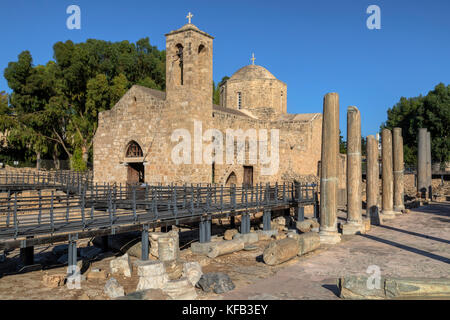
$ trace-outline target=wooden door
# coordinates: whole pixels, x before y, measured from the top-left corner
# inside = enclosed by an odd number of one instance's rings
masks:
[[[243,184],[247,186],[253,186],[253,167],[251,166],[244,166],[244,175]]]
[[[130,185],[134,184],[143,183],[144,181],[144,168],[143,163],[130,163],[128,164],[127,173],[127,184],[131,184]]]

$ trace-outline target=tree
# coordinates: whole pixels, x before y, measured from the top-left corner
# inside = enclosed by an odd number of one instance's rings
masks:
[[[339,130],[339,152],[342,154],[346,154],[347,152],[347,142],[346,142],[341,134],[341,130]]]
[[[2,106],[0,110],[4,115],[0,121],[0,126],[9,128],[8,142],[17,149],[32,150],[38,160],[42,154],[51,154],[55,160],[62,151],[70,159],[81,152],[81,160],[87,163],[97,127],[99,112],[110,109],[133,84],[140,84],[154,89],[165,90],[165,51],[160,51],[155,47],[150,45],[149,38],[143,38],[134,44],[127,41],[113,42],[92,39],[76,44],[71,41],[58,42],[53,46],[54,60],[44,65],[33,66],[30,52],[24,51],[18,57],[18,61],[9,63],[4,72],[5,77],[12,91],[9,111]]]
[[[216,87],[214,81],[213,84],[213,103],[217,105],[221,104],[220,103],[220,88],[229,78],[228,76],[224,76],[220,82],[219,82],[217,86]]]
[[[3,116],[1,120],[3,128],[8,130],[8,143],[18,146],[34,153],[36,158],[37,167],[39,170],[41,154],[48,152],[49,142],[44,135],[48,135],[52,124],[46,111],[51,96],[55,94],[55,79],[51,71],[51,66],[33,66],[31,54],[26,50],[19,55],[17,62],[10,62],[5,70],[4,74],[9,86],[13,91],[10,97],[11,108],[9,114]]]
[[[417,154],[418,132],[419,128],[427,128],[431,136],[431,141],[432,161],[442,163],[450,160],[450,87],[440,83],[424,97],[420,96],[411,98],[402,97],[398,103],[387,111],[387,121],[381,125],[381,129],[384,128],[392,129],[396,127],[402,128],[402,133],[404,144],[404,154],[405,164],[412,166],[416,165]]]

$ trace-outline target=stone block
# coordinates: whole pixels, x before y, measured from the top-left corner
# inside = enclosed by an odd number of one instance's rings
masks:
[[[133,263],[133,264],[137,271],[137,275],[141,277],[143,277],[161,275],[165,273],[165,268],[163,262],[159,261],[152,261],[150,260],[146,261],[138,260]]]
[[[244,241],[245,244],[255,243],[258,242],[259,238],[257,233],[252,232],[244,234],[238,233],[233,236],[233,240],[240,240]]]
[[[136,290],[138,291],[150,289],[160,289],[164,287],[169,280],[168,275],[164,272],[164,273],[159,275],[143,276],[139,277],[139,281]]]
[[[174,280],[178,279],[182,276],[183,270],[183,263],[177,260],[173,260],[169,261],[164,261],[164,264],[165,270],[168,276],[169,280]]]
[[[258,236],[258,241],[266,240],[270,240],[272,237],[277,235],[278,234],[278,230],[274,229],[275,230],[259,230],[256,232]]]
[[[183,266],[183,271],[182,276],[187,278],[192,285],[195,286],[203,274],[202,269],[200,263],[196,262],[185,262]]]
[[[52,288],[56,288],[64,285],[66,277],[66,274],[44,274],[42,279],[42,283],[45,287]]]
[[[202,243],[198,242],[195,242],[191,244],[191,249],[192,253],[204,255],[207,255],[210,250],[210,249],[213,244],[213,242]]]
[[[131,274],[132,270],[130,258],[127,253],[115,259],[110,261],[110,265],[111,273],[117,273],[122,274],[126,277],[131,277]]]
[[[162,237],[158,237],[158,254],[159,260],[164,261],[177,260],[179,257],[179,239],[178,232],[170,231],[167,236]]]
[[[110,298],[114,299],[125,295],[123,287],[121,286],[115,278],[110,278],[106,283],[104,287],[104,293]]]
[[[197,298],[197,294],[194,288],[191,283],[186,277],[182,277],[181,279],[170,281],[166,283],[162,289],[164,293],[168,295],[171,299],[176,300],[194,300]]]
[[[224,238],[226,240],[232,240],[235,235],[238,234],[238,230],[236,229],[229,229],[225,231]]]
[[[233,240],[217,242],[212,243],[212,244],[208,253],[208,257],[211,258],[215,258],[221,255],[227,254],[242,250],[243,249],[245,245],[244,241],[235,239],[233,239]]]
[[[264,250],[263,255],[263,259],[266,264],[271,265],[275,265],[280,264],[289,260],[297,256],[299,252],[299,243],[296,239],[292,238],[286,238],[284,239],[275,241],[270,243],[268,247]]]
[[[219,272],[215,272],[213,273],[207,273],[202,275],[196,286],[206,292],[214,291],[216,294],[220,294],[225,293],[234,289],[235,285],[227,274]]]
[[[305,233],[298,236],[299,250],[298,254],[299,256],[312,251],[320,247],[320,237],[318,233],[312,232],[308,232],[310,233]]]
[[[160,237],[167,236],[167,233],[159,232],[151,232],[153,233],[149,233],[150,249],[150,254],[155,257],[157,258],[159,257],[158,248],[158,238]]]

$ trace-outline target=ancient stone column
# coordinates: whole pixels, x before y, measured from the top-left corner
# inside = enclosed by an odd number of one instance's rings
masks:
[[[320,229],[319,234],[321,243],[334,244],[340,242],[340,235],[337,230],[337,188],[339,141],[339,97],[337,93],[329,93],[324,97],[323,108],[322,139],[321,162],[320,203]]]
[[[426,197],[428,180],[427,179],[427,128],[420,128],[418,135],[418,144],[417,167],[417,192],[420,193],[421,197],[424,198]]]
[[[382,132],[382,218],[387,219],[394,218],[395,214],[393,210],[393,168],[392,145],[392,134],[390,130],[385,128]]]
[[[342,232],[344,235],[351,234],[355,234],[362,231],[362,217],[361,182],[362,177],[361,160],[361,120],[359,111],[354,105],[347,108],[347,222],[343,227]]]
[[[432,177],[431,158],[431,138],[430,133],[431,132],[427,131],[427,139],[426,148],[427,146],[426,153],[427,159],[426,163],[427,181],[427,195],[429,200],[432,200]]]
[[[401,213],[405,209],[404,204],[404,200],[403,196],[404,192],[404,181],[403,183],[404,167],[403,146],[402,129],[400,128],[393,128],[393,157],[394,165],[393,163],[394,181],[394,211],[397,213]]]
[[[380,225],[381,221],[380,220],[378,204],[379,188],[379,175],[378,152],[378,142],[373,135],[367,136],[366,151],[367,158],[366,179],[366,215],[370,217],[371,225]]]

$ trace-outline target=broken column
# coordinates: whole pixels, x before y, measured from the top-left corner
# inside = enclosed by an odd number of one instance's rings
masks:
[[[431,138],[430,133],[431,132],[427,131],[427,139],[426,148],[427,146],[426,152],[427,160],[426,164],[427,180],[427,195],[429,200],[432,200],[432,183],[431,154]]]
[[[362,231],[362,213],[361,190],[361,179],[362,175],[361,164],[361,120],[359,111],[354,105],[347,108],[347,222],[342,229],[342,233],[347,235],[351,234],[355,234]]]
[[[275,265],[280,264],[289,260],[297,256],[299,252],[300,246],[298,240],[293,238],[286,238],[284,239],[275,241],[270,243],[268,247],[264,250],[263,255],[263,260],[266,264],[271,265]]]
[[[178,260],[179,256],[179,235],[177,231],[169,231],[166,236],[158,237],[158,256],[160,261],[165,261]]]
[[[394,211],[400,213],[405,209],[403,196],[404,192],[404,183],[403,179],[404,171],[403,141],[401,128],[393,128],[393,156],[394,190]]]
[[[381,221],[380,220],[378,204],[379,188],[379,176],[378,153],[378,143],[373,135],[367,136],[366,151],[367,157],[366,180],[366,213],[370,218],[371,224],[376,225],[380,225]]]
[[[334,244],[340,242],[341,238],[337,230],[337,187],[338,181],[337,177],[338,173],[339,134],[339,97],[337,93],[329,93],[324,97],[323,108],[322,141],[321,161],[320,206],[320,230],[319,234],[321,243]]]
[[[390,130],[386,128],[382,130],[382,215],[383,219],[390,219],[395,217],[395,213],[393,210],[393,168],[392,145],[392,134]]]
[[[418,144],[417,167],[417,192],[420,193],[421,198],[425,198],[427,193],[427,181],[428,183],[427,176],[427,128],[420,128],[418,136]]]

